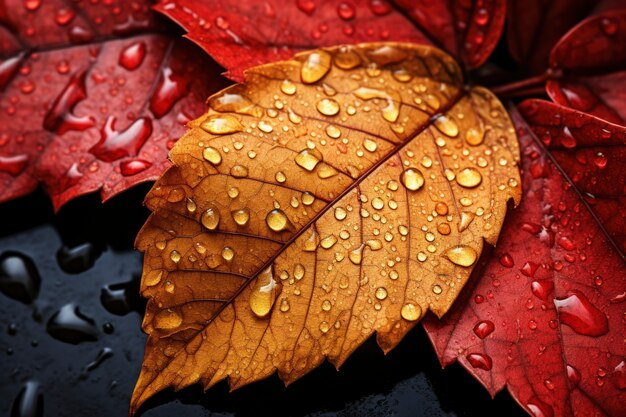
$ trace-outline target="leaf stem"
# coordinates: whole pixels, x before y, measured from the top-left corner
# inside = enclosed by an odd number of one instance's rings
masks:
[[[549,80],[560,78],[561,73],[548,69],[545,73],[518,81],[494,87],[491,89],[497,96],[510,98],[522,96],[529,92],[533,92],[537,91],[537,87],[542,88],[544,83]]]

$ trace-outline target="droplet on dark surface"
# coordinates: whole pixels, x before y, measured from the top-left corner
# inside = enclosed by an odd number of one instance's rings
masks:
[[[122,316],[134,311],[141,313],[143,312],[143,301],[139,296],[139,279],[134,279],[128,282],[113,284],[104,286],[101,291],[100,300],[104,308],[108,311],[113,314]]]
[[[578,291],[573,291],[572,294],[565,298],[554,299],[554,303],[559,313],[559,318],[561,322],[571,328],[577,333],[584,335],[597,337],[605,334],[609,331],[608,320],[606,314],[593,305],[583,293]]]
[[[42,417],[44,405],[43,395],[41,391],[39,383],[35,381],[27,381],[24,385],[13,402],[11,410],[11,417]]]
[[[86,379],[89,373],[98,367],[107,359],[113,356],[113,350],[109,347],[103,347],[100,351],[94,360],[86,365],[81,372],[80,379]]]
[[[17,334],[17,329],[18,329],[16,324],[15,323],[11,323],[8,327],[7,329],[7,333],[10,335],[14,335]]]
[[[70,130],[83,131],[95,125],[95,119],[90,116],[76,116],[73,112],[76,105],[87,97],[85,83],[86,69],[73,75],[59,95],[58,95],[50,109],[45,116],[43,125],[48,131],[55,132],[60,135]]]
[[[56,255],[58,263],[62,270],[71,274],[77,274],[85,271],[91,268],[102,253],[102,251],[93,244],[89,242],[87,242],[71,248],[64,245],[58,250]]]
[[[152,133],[152,120],[146,117],[142,117],[137,119],[133,122],[123,131],[115,130],[116,119],[113,115],[109,117],[101,130],[101,140],[88,151],[104,162],[112,162],[124,157],[137,155]]]
[[[104,333],[108,334],[112,334],[113,333],[115,329],[113,324],[109,322],[107,322],[103,324],[102,328]]]
[[[0,292],[13,299],[26,304],[32,303],[38,295],[41,283],[41,279],[37,269],[33,261],[27,256],[21,253],[12,251],[6,251],[0,255]]]
[[[90,318],[81,313],[78,307],[73,303],[68,303],[59,309],[49,320],[46,326],[46,330],[53,338],[67,343],[76,344],[89,341],[96,341],[98,338],[98,330],[93,319]]]

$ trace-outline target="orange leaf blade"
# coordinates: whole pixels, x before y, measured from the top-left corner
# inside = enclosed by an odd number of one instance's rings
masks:
[[[179,389],[199,381],[206,388],[228,377],[232,389],[277,373],[289,384],[319,365],[326,358],[339,367],[359,345],[376,332],[379,344],[387,352],[430,310],[441,317],[448,310],[466,282],[483,248],[483,240],[495,245],[510,199],[520,200],[519,150],[512,124],[500,102],[485,88],[463,89],[461,73],[455,62],[441,51],[428,46],[388,43],[331,48],[298,54],[293,60],[252,68],[246,75],[246,83],[231,87],[209,98],[209,112],[190,124],[192,128],[170,153],[174,164],[155,185],[145,201],[153,213],[138,236],[137,247],[145,253],[141,292],[149,299],[143,326],[149,335],[142,370],[131,402],[131,414],[152,394],[168,387]]]

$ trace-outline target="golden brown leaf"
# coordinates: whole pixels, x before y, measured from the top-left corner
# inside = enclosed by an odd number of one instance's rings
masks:
[[[145,200],[153,213],[137,238],[137,247],[145,253],[141,292],[149,299],[143,326],[149,335],[142,370],[132,399],[131,414],[152,394],[168,387],[179,389],[198,382],[207,388],[227,377],[233,389],[278,372],[287,385],[319,365],[326,358],[338,367],[375,331],[382,350],[390,351],[429,309],[440,317],[447,311],[466,282],[485,241],[495,245],[510,198],[518,202],[521,194],[518,169],[519,151],[513,127],[504,108],[494,95],[480,87],[464,90],[460,68],[449,56],[432,47],[390,43],[331,48],[299,54],[289,61],[260,66],[247,71],[245,84],[233,86],[209,98],[210,111],[190,124],[192,129],[177,143],[170,156],[175,165],[162,176]]]

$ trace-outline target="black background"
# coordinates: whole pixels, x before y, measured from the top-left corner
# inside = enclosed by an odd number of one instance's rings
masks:
[[[115,315],[106,310],[100,301],[102,286],[136,281],[141,272],[141,254],[133,250],[133,239],[149,213],[140,203],[150,186],[143,184],[102,205],[98,195],[89,195],[70,202],[55,216],[48,198],[41,190],[24,198],[0,205],[0,251],[18,251],[33,259],[41,277],[41,289],[34,303],[27,305],[0,294],[0,414],[12,416],[12,404],[26,381],[38,381],[44,402],[43,416],[126,416],[131,393],[141,366],[145,337],[140,328],[143,302],[137,299],[134,284],[127,285],[131,311],[124,315]],[[204,394],[198,386],[176,393],[164,392],[142,407],[141,414],[146,417],[189,416],[464,416],[507,415],[511,417],[526,415],[505,391],[492,400],[485,389],[457,364],[442,370],[423,329],[418,325],[393,352],[385,357],[372,338],[354,354],[338,373],[328,362],[286,389],[276,376],[230,393],[226,383],[221,383]],[[62,306],[70,302],[77,303],[82,313],[95,321],[99,331],[99,340],[74,345],[55,340],[46,331],[46,321]],[[88,242],[103,250],[94,266],[78,274],[66,274],[58,265],[56,254],[61,245],[73,247]],[[114,355],[81,378],[84,368],[105,347],[111,348]],[[105,334],[102,325],[110,322],[114,327],[113,334]],[[14,335],[8,329],[12,323],[18,328]]]

